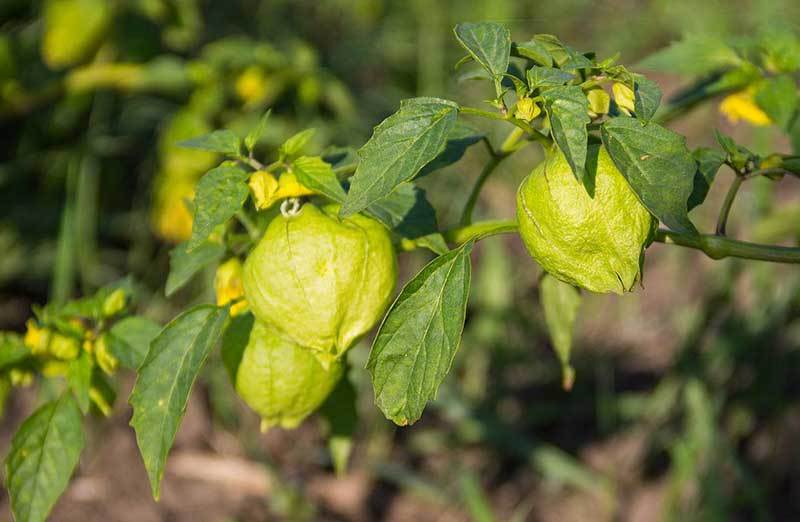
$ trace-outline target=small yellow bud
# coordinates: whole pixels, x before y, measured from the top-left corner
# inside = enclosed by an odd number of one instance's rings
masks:
[[[79,354],[81,348],[81,344],[79,340],[56,332],[51,338],[50,343],[48,348],[48,352],[55,357],[62,360],[70,360],[76,358]]]
[[[234,257],[219,266],[215,275],[214,285],[217,298],[217,306],[223,306],[237,300],[241,300],[233,305],[230,312],[232,316],[237,315],[246,311],[248,307],[247,303],[244,299],[244,291],[242,281],[242,264],[240,260]]]
[[[595,117],[608,113],[610,108],[610,97],[608,93],[601,88],[592,89],[586,93],[589,104],[590,116]]]
[[[110,352],[107,341],[106,336],[102,335],[97,341],[94,346],[95,359],[98,365],[106,374],[111,375],[115,372],[118,366],[118,359]]]
[[[20,368],[12,368],[9,373],[9,377],[12,385],[16,387],[25,387],[29,386],[33,383],[34,377],[33,373],[28,370],[24,370]]]
[[[535,118],[541,113],[541,109],[539,107],[532,99],[525,97],[518,99],[516,105],[515,118],[528,122],[532,121]]]
[[[757,126],[766,126],[772,123],[768,115],[755,104],[753,93],[754,88],[749,88],[730,95],[723,99],[719,106],[719,110],[730,122],[735,124],[742,120]]]
[[[26,324],[27,328],[23,341],[23,342],[31,351],[35,355],[46,353],[50,342],[51,332],[47,328],[43,328],[38,325],[35,320],[29,319]]]
[[[120,288],[118,288],[111,293],[104,301],[102,307],[102,314],[106,317],[111,317],[117,314],[123,310],[127,303],[127,296],[124,290]]]
[[[635,95],[633,90],[623,83],[615,82],[612,87],[614,98],[617,105],[621,111],[628,115],[635,111]]]

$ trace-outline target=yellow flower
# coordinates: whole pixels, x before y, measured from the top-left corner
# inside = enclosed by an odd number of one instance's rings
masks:
[[[539,107],[532,99],[524,97],[519,99],[516,104],[515,118],[528,122],[532,121],[535,118],[541,113],[541,109]]]
[[[214,285],[217,298],[217,306],[223,306],[237,300],[241,300],[233,305],[230,312],[232,316],[245,312],[248,308],[248,304],[244,298],[244,291],[242,281],[242,264],[240,260],[234,257],[219,266],[215,275]]]
[[[27,329],[24,337],[23,342],[31,351],[34,354],[41,354],[46,352],[50,342],[51,333],[47,328],[43,328],[38,325],[35,320],[29,319],[26,324]]]
[[[608,113],[610,108],[610,97],[606,91],[601,88],[592,89],[587,92],[587,100],[588,98],[590,116],[595,117]]]
[[[275,176],[265,171],[258,171],[252,174],[248,182],[257,209],[262,210],[269,208],[278,201],[284,199],[291,197],[299,197],[315,193],[299,183],[295,175],[290,172],[285,172],[276,180]]]
[[[612,92],[617,105],[621,111],[628,115],[635,111],[635,95],[633,90],[623,83],[615,82],[612,86]]]
[[[742,120],[757,126],[766,126],[772,123],[768,115],[759,108],[755,103],[753,94],[754,88],[749,88],[730,95],[723,99],[719,107],[719,111],[732,123],[736,123]]]

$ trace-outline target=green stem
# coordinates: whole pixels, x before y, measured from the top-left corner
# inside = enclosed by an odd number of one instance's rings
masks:
[[[239,222],[240,222],[247,232],[252,241],[257,241],[261,235],[259,229],[253,221],[248,217],[246,213],[243,209],[236,210],[235,216]]]
[[[538,142],[545,146],[549,146],[553,141],[541,132],[533,127],[528,123],[522,120],[498,113],[475,108],[461,106],[458,111],[463,114],[479,116],[485,118],[508,122],[528,133],[530,139]]]
[[[744,179],[743,177],[737,174],[730,187],[727,193],[720,211],[716,227],[716,234],[720,236],[724,236],[726,232],[726,224],[734,201]]]
[[[800,264],[800,248],[766,245],[741,241],[715,235],[697,235],[674,232],[669,230],[659,229],[656,234],[655,241],[662,243],[676,245],[701,251],[713,259],[721,259],[729,257],[780,263]],[[458,227],[444,232],[445,239],[450,243],[460,244],[471,239],[478,240],[494,235],[517,232],[518,226],[514,220],[496,220],[494,221],[483,221],[463,227]]]
[[[488,162],[484,167],[474,185],[463,210],[460,222],[462,226],[469,225],[471,222],[474,209],[481,191],[486,181],[502,161],[521,147],[525,145],[523,141],[521,146],[520,141],[524,134],[523,129],[517,128],[511,131],[497,152],[493,151],[489,143],[491,157]]]

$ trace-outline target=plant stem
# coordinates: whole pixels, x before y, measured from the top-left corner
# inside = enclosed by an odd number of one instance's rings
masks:
[[[737,174],[729,188],[720,211],[716,227],[716,234],[720,236],[724,236],[726,232],[726,226],[732,205],[741,186],[744,179],[743,177]]]
[[[488,177],[494,172],[497,167],[503,160],[521,147],[520,140],[524,135],[523,130],[518,128],[511,131],[501,146],[500,151],[493,151],[487,141],[487,144],[490,148],[490,158],[488,162],[484,167],[474,185],[463,210],[460,222],[463,227],[471,223],[473,211],[478,199],[480,193]]]
[[[473,115],[496,120],[508,122],[528,133],[530,139],[538,142],[545,146],[549,146],[552,142],[550,138],[539,131],[526,122],[503,114],[470,107],[461,106],[458,111],[463,114]]]
[[[655,241],[660,243],[676,245],[701,251],[713,259],[720,259],[731,257],[780,263],[800,264],[800,248],[768,245],[746,242],[715,235],[697,235],[674,232],[669,230],[659,229],[656,233]],[[515,221],[511,220],[480,221],[465,227],[458,227],[444,232],[445,239],[450,243],[460,244],[471,239],[479,240],[493,235],[516,232],[518,227]]]
[[[235,216],[245,229],[250,237],[253,241],[257,241],[260,236],[260,232],[258,228],[254,222],[248,217],[246,213],[243,209],[236,210]]]

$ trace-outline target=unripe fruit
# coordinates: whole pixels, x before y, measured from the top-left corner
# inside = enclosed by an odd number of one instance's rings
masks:
[[[630,291],[639,277],[645,247],[649,244],[656,222],[639,200],[615,165],[603,146],[591,144],[588,151],[586,182],[595,191],[592,197],[584,185],[576,180],[563,154],[556,148],[520,185],[517,197],[517,213],[521,237],[533,258],[549,273],[565,282],[596,292],[612,292],[620,294]]]
[[[396,259],[388,230],[376,220],[360,215],[339,219],[337,204],[319,208],[312,204],[305,204],[294,216],[279,215],[272,220],[263,237],[245,261],[243,280],[245,296],[255,317],[275,327],[300,345],[316,351],[321,360],[338,357],[375,325],[385,312],[393,292],[397,276]]]
[[[326,371],[311,351],[282,336],[273,328],[257,320],[253,324],[248,343],[236,371],[235,386],[237,392],[248,405],[262,417],[262,431],[275,425],[290,429],[297,427],[304,419],[321,405],[335,387],[343,372],[343,363],[334,360]]]

